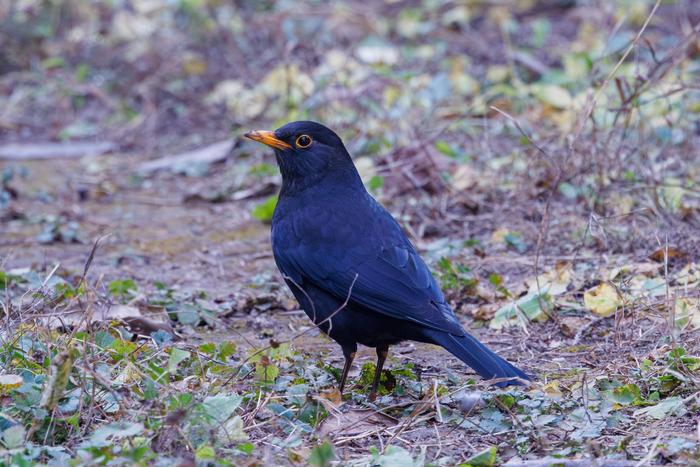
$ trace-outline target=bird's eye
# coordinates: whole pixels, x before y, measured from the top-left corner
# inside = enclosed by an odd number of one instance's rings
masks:
[[[296,146],[300,148],[305,148],[309,147],[312,143],[313,141],[311,137],[307,135],[300,135],[296,140]]]

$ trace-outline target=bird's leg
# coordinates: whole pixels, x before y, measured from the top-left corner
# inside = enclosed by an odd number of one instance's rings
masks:
[[[369,398],[370,401],[374,401],[376,399],[378,386],[380,381],[381,375],[382,370],[386,359],[388,355],[388,346],[377,346],[376,350],[377,354],[377,361],[376,368],[370,393]]]
[[[352,363],[355,357],[355,350],[347,351],[343,349],[344,356],[345,358],[345,362],[340,381],[339,390],[342,397],[342,395],[348,374],[352,365]]]

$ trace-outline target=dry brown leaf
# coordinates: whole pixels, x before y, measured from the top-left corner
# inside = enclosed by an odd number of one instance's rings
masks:
[[[496,312],[501,306],[497,303],[492,303],[483,305],[471,310],[470,313],[474,319],[482,321],[490,321],[494,316]]]
[[[398,421],[393,418],[373,410],[356,409],[352,409],[344,413],[332,413],[319,426],[317,430],[317,436],[320,438],[328,437],[332,438],[354,436],[365,434],[369,435],[373,433],[381,431],[385,428],[396,425]]]
[[[432,145],[414,145],[395,148],[387,160],[382,162],[378,168],[378,173],[384,174],[384,189],[393,196],[421,190],[431,194],[443,192],[446,184],[440,174],[450,171],[455,162],[454,160],[436,150]]]
[[[342,396],[340,392],[336,386],[331,389],[321,392],[320,397],[325,402],[330,403],[333,407],[338,408],[342,403]]]
[[[161,329],[173,335],[173,330],[170,321],[163,312],[151,313],[147,316],[142,313],[138,307],[127,305],[114,305],[106,309],[95,312],[90,318],[91,321],[107,322],[114,321],[119,321],[125,324],[130,331],[138,334],[149,335]],[[77,310],[68,313],[48,315],[37,319],[38,324],[49,329],[58,329],[78,327],[83,330],[87,322],[87,318],[82,310]]]
[[[643,275],[649,277],[653,277],[658,275],[661,267],[659,264],[650,262],[643,262],[639,263],[628,264],[612,269],[609,274],[608,277],[610,281],[626,276]]]
[[[574,337],[582,327],[590,321],[580,317],[568,316],[567,317],[563,317],[559,319],[560,328],[563,334],[568,337]]]
[[[477,173],[471,166],[466,164],[463,164],[458,166],[452,177],[452,185],[456,190],[460,191],[468,189],[473,187],[478,184],[479,177]]]
[[[482,300],[488,303],[492,303],[496,301],[497,297],[495,292],[492,287],[487,287],[480,282],[476,285],[475,292],[476,296]]]
[[[696,263],[691,263],[684,266],[676,275],[675,273],[674,283],[681,286],[686,287],[692,284],[695,284],[700,281],[700,268]]]
[[[649,255],[649,259],[660,263],[664,263],[668,257],[668,260],[685,257],[686,253],[680,249],[676,247],[669,246],[668,249],[664,246],[656,250]]]

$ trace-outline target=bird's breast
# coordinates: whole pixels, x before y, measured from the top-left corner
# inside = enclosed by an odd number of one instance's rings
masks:
[[[348,260],[359,261],[371,255],[376,255],[381,248],[379,243],[382,237],[381,232],[377,231],[376,220],[368,206],[363,206],[361,200],[346,196],[335,196],[327,195],[326,199],[320,198],[281,202],[275,212],[272,227],[272,246],[275,255],[284,255],[288,252],[297,252],[297,254],[309,254],[310,252],[336,260],[338,265],[349,267]]]

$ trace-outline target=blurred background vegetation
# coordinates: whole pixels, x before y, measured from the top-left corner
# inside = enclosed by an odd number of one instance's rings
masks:
[[[185,138],[203,138],[260,122],[270,125],[301,118],[317,118],[348,133],[352,146],[360,155],[386,151],[392,144],[406,144],[449,126],[477,133],[481,117],[493,118],[492,104],[535,123],[569,133],[589,95],[608,75],[646,19],[654,3],[648,0],[607,2],[560,0],[502,2],[498,1],[348,2],[232,2],[209,0],[54,1],[11,0],[0,5],[0,63],[3,140],[98,138],[119,138],[123,148],[154,149]],[[694,86],[696,40],[689,41],[673,57],[667,56],[694,30],[695,2],[663,2],[638,48],[607,85],[593,117],[597,127],[610,127],[620,116],[617,108],[625,106],[626,125],[648,127],[644,136],[678,144],[680,129],[693,124],[699,108],[693,89],[676,89],[682,84]],[[639,100],[640,87],[656,87]]]
[[[436,193],[445,179],[459,190],[488,179],[510,190],[513,184],[545,188],[556,182],[563,195],[571,199],[598,191],[614,181],[669,187],[649,194],[676,213],[685,208],[675,187],[697,178],[697,170],[687,166],[687,173],[675,173],[667,160],[694,154],[700,107],[698,84],[697,6],[691,1],[662,1],[657,12],[652,0],[601,2],[568,0],[373,2],[255,2],[135,0],[102,2],[13,0],[0,5],[0,139],[6,142],[104,140],[115,142],[121,152],[140,152],[145,158],[173,150],[194,148],[257,127],[274,128],[289,120],[316,119],[337,130],[357,158],[366,178],[394,193],[420,187]],[[237,158],[259,150],[237,140]],[[652,9],[656,10],[641,38],[628,50]],[[595,198],[594,212],[610,214],[605,199]],[[414,177],[396,175],[396,167],[410,167]],[[634,203],[613,197],[611,205],[624,204],[628,212]],[[455,164],[469,164],[458,171]]]

